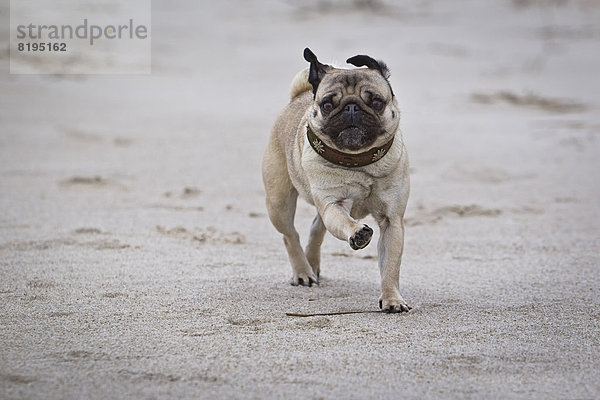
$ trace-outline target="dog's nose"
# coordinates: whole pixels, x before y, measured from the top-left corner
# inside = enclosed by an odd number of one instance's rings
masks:
[[[348,123],[360,123],[362,119],[362,111],[360,107],[356,104],[352,103],[348,103],[344,108],[344,114],[345,118]]]
[[[351,103],[347,105],[346,105],[344,109],[346,113],[354,114],[359,112],[360,110],[359,106],[357,104]]]

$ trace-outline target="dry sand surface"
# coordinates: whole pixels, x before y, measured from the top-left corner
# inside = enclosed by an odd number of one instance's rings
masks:
[[[600,78],[600,2],[591,0],[442,1],[404,2],[353,1],[202,2],[153,1],[152,75],[9,76],[7,50],[1,51],[0,102],[0,399],[222,398],[490,398],[591,399],[600,397]],[[354,54],[368,54],[388,62],[401,110],[403,132],[411,159],[412,192],[407,212],[407,234],[401,281],[402,296],[415,308],[407,315],[378,314],[379,278],[374,244],[356,253],[329,235],[324,244],[320,287],[290,287],[291,270],[281,239],[266,217],[259,163],[274,119],[286,102],[292,76],[307,65],[300,54],[307,45],[325,62],[342,62]],[[305,240],[315,210],[301,202],[297,214],[297,227]],[[2,48],[7,48],[8,0],[0,5]],[[309,317],[289,316],[285,313],[328,314]]]

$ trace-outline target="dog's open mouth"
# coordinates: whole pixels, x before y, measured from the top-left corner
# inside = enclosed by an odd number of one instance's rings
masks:
[[[366,132],[363,130],[355,126],[349,126],[341,131],[338,135],[337,140],[339,144],[346,148],[350,150],[358,150],[362,148],[368,144],[369,140]]]

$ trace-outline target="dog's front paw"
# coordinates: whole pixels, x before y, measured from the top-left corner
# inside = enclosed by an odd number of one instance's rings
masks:
[[[294,274],[291,281],[291,285],[296,286],[307,286],[311,287],[314,284],[318,285],[319,284],[318,280],[318,276],[311,271],[310,273],[294,273]]]
[[[404,300],[400,299],[379,299],[379,308],[385,313],[394,313],[409,312],[412,308]]]
[[[354,235],[349,238],[349,243],[352,249],[357,250],[361,249],[367,246],[370,242],[371,238],[373,234],[373,230],[367,225],[363,225],[363,227],[358,231],[354,233]]]

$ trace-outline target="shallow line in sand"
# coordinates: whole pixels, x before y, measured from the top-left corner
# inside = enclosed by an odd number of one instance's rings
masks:
[[[377,313],[381,313],[378,311],[342,311],[338,312],[316,313],[298,313],[286,312],[286,316],[297,317],[304,317],[325,316],[343,315],[350,314],[358,314]]]

